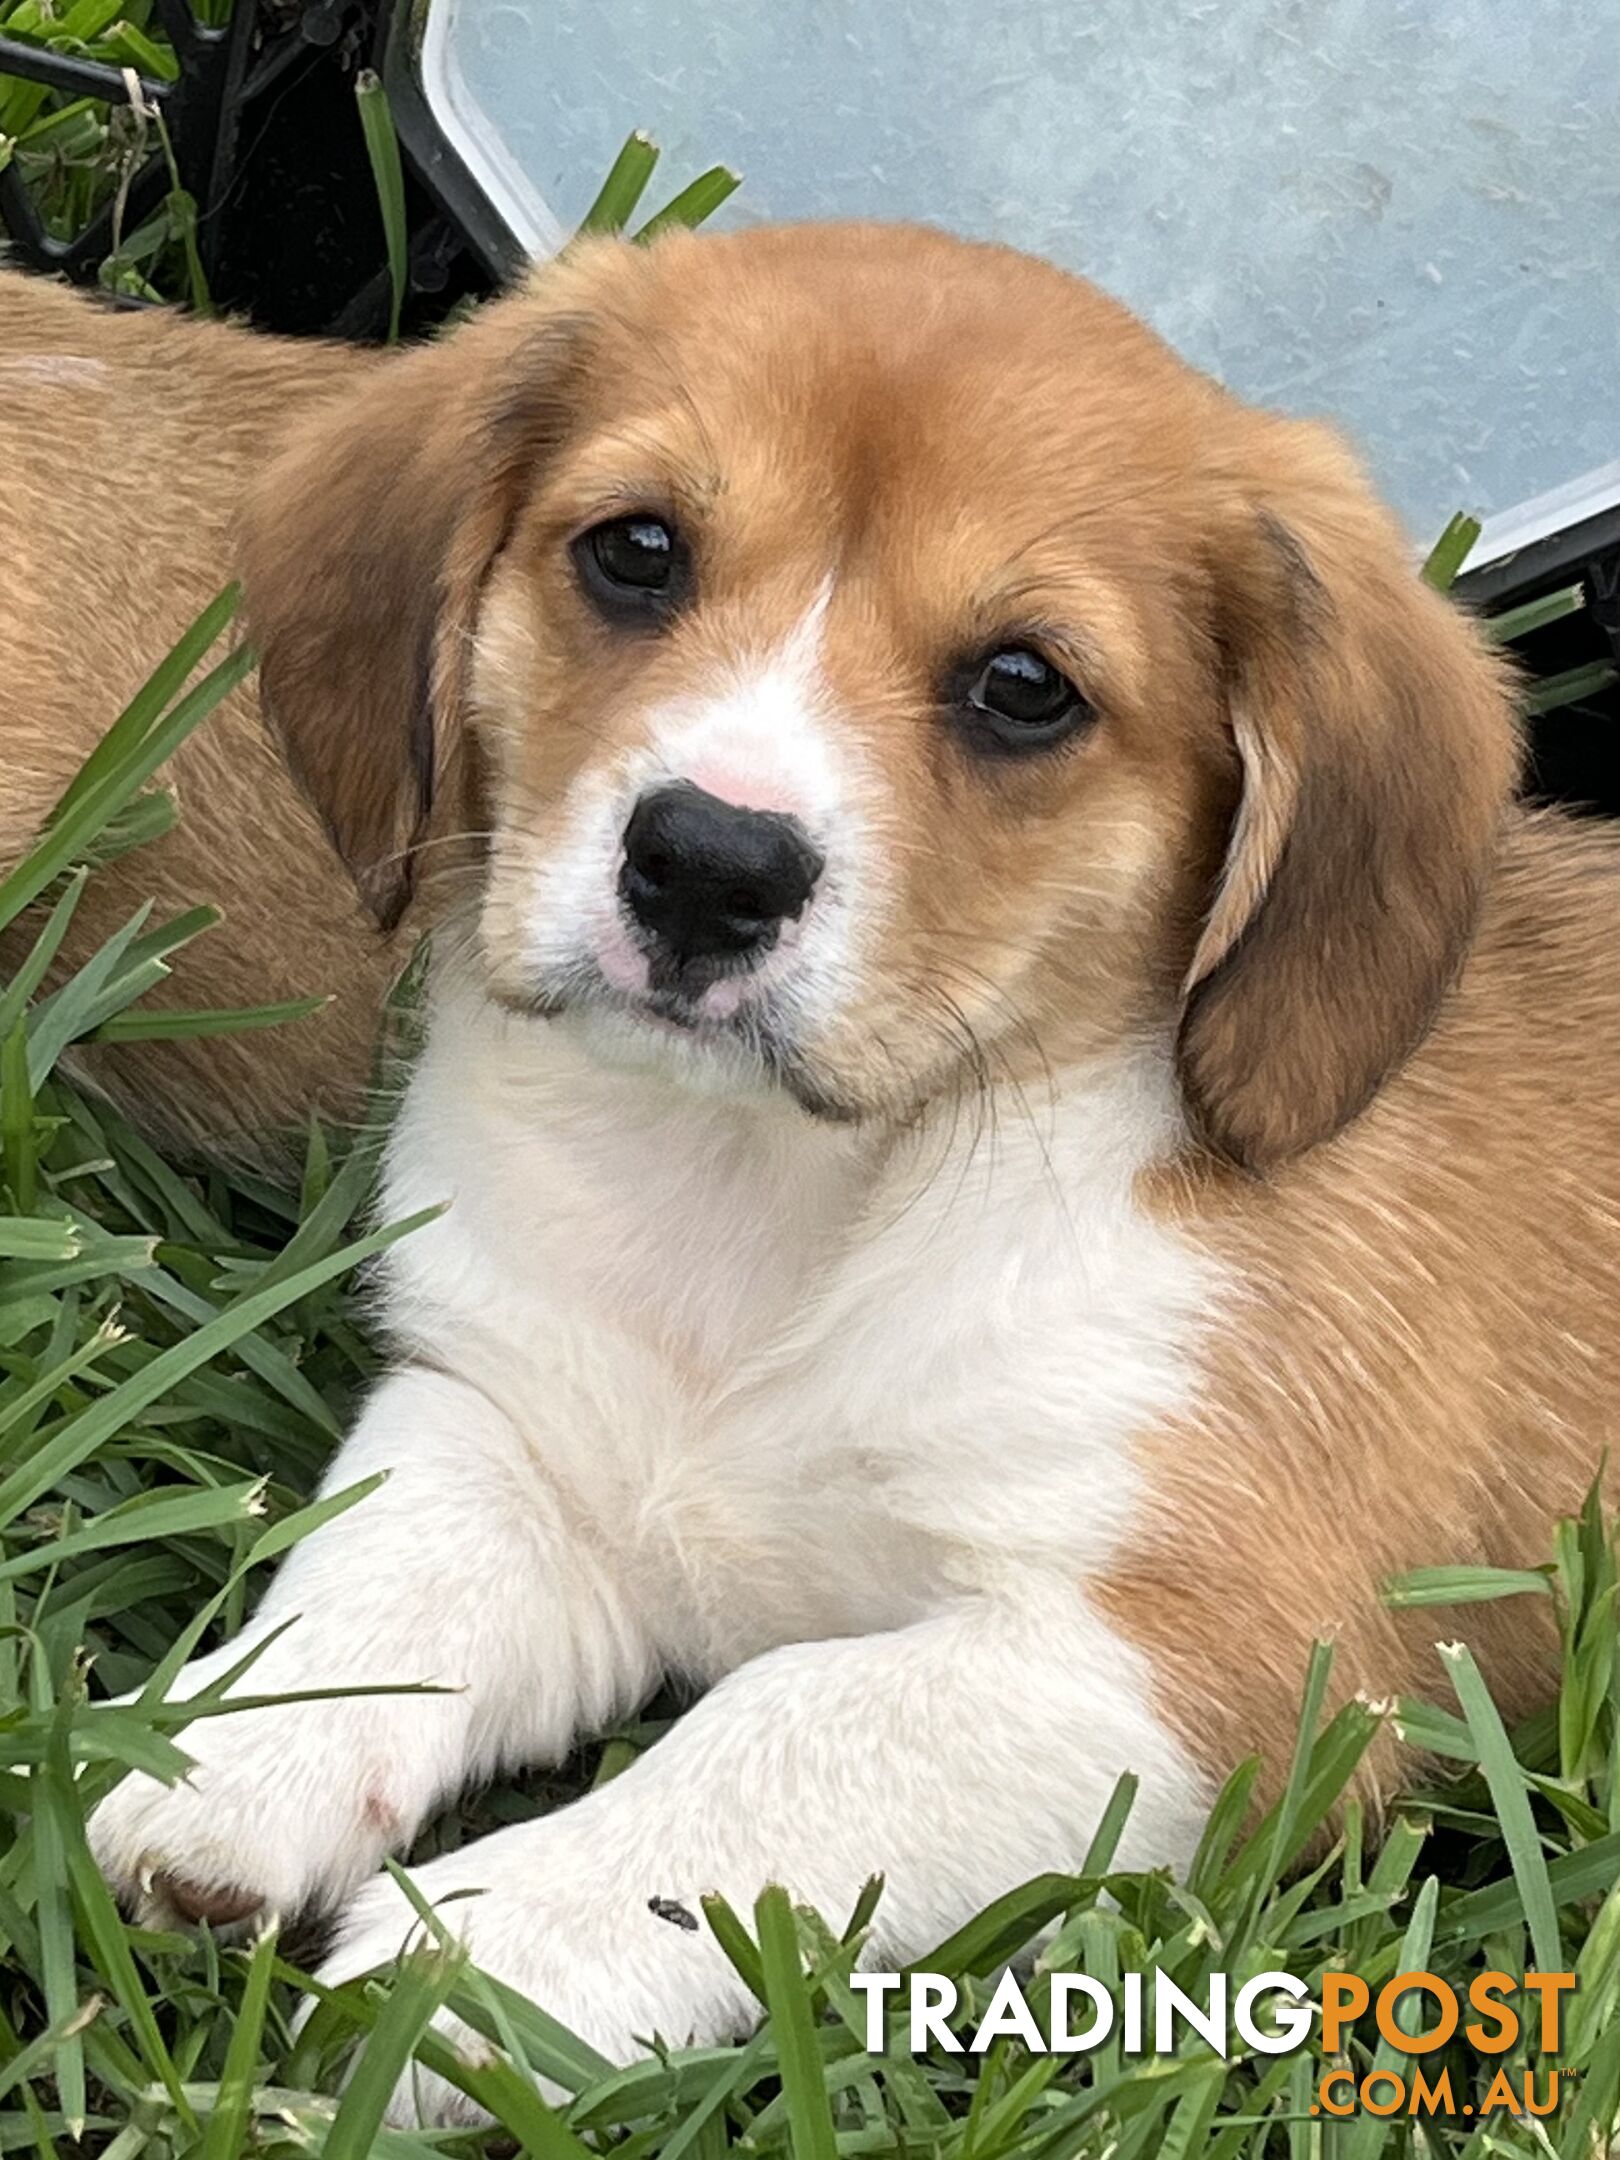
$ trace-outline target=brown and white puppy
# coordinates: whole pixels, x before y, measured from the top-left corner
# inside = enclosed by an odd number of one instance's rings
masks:
[[[1533,1562],[1617,1435],[1620,1287],[1620,856],[1611,835],[1511,809],[1516,735],[1502,675],[1466,622],[1414,579],[1399,535],[1331,434],[1245,410],[1095,291],[1036,262],[921,231],[851,225],[581,250],[440,346],[391,361],[302,418],[248,492],[240,551],[270,713],[375,914],[392,918],[435,833],[487,832],[390,1155],[386,1209],[453,1204],[391,1255],[386,1297],[399,1360],[333,1467],[330,1490],[387,1466],[387,1486],[295,1550],[244,1639],[183,1676],[186,1694],[295,1615],[252,1671],[255,1691],[436,1679],[457,1693],[356,1699],[200,1722],[188,1786],[126,1780],[94,1829],[107,1870],[160,1912],[342,1905],[341,1974],[397,1950],[410,1914],[377,1864],[466,1778],[563,1750],[671,1668],[717,1685],[671,1737],[602,1792],[421,1871],[479,1957],[606,2049],[734,2030],[750,2006],[723,1957],[648,1904],[781,1881],[835,1915],[883,1869],[873,1960],[904,1961],[1018,1878],[1076,1862],[1119,1772],[1142,1774],[1126,1861],[1185,1859],[1216,1781],[1253,1746],[1280,1767],[1311,1639],[1336,1638],[1338,1686],[1383,1697],[1436,1685],[1432,1620],[1384,1610],[1381,1579],[1424,1561]],[[1468,1615],[1506,1711],[1547,1683],[1551,1645],[1519,1608]],[[192,845],[229,864],[256,845],[246,804],[210,794]],[[246,341],[175,326],[187,364],[242,389]],[[144,649],[212,582],[195,559]],[[285,892],[273,934],[302,943],[309,913]],[[195,457],[222,454],[197,390]]]

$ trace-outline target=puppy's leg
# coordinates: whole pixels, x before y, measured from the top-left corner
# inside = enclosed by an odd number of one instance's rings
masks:
[[[468,1938],[474,1958],[614,2058],[628,2057],[655,2031],[671,2044],[714,2041],[749,2025],[756,2008],[706,1928],[694,1924],[702,1894],[718,1888],[745,1914],[764,1885],[777,1880],[840,1926],[869,1874],[886,1880],[867,1963],[883,1968],[917,1957],[997,1895],[1044,1870],[1076,1867],[1119,1773],[1137,1770],[1143,1787],[1125,1842],[1124,1865],[1183,1859],[1192,1851],[1208,1796],[1198,1771],[1153,1714],[1141,1665],[1065,1585],[1054,1584],[1040,1605],[1023,1611],[981,1600],[893,1633],[778,1648],[726,1678],[665,1739],[610,1785],[545,1819],[497,1833],[420,1870],[416,1884],[436,1903],[456,1892],[482,1892],[441,1905],[445,1923]],[[325,1979],[342,1980],[395,1956],[413,1932],[412,1909],[385,1875],[351,1901]],[[395,2119],[468,2120],[466,2101],[443,2081],[417,2076],[395,2095]]]
[[[138,1773],[125,1778],[92,1817],[91,1842],[101,1866],[134,1906],[154,1919],[239,1919],[258,1909],[286,1913],[339,1899],[409,1839],[438,1801],[504,1762],[561,1756],[581,1723],[601,1720],[646,1689],[652,1664],[640,1628],[599,1554],[568,1533],[544,1474],[509,1421],[479,1392],[441,1374],[409,1369],[385,1381],[335,1461],[324,1489],[336,1492],[382,1469],[389,1474],[379,1490],[295,1547],[245,1635],[183,1670],[172,1694],[183,1701],[218,1679],[254,1643],[276,1636],[232,1692],[259,1695],[348,1687],[431,1683],[452,1693],[355,1696],[199,1718],[180,1739],[197,1767],[172,1789]]]

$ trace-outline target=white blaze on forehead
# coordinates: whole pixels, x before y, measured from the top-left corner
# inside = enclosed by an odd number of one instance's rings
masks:
[[[886,884],[873,850],[873,789],[881,784],[842,731],[824,667],[824,631],[830,580],[788,634],[772,647],[736,653],[677,696],[652,705],[622,753],[587,766],[574,780],[530,890],[527,956],[534,978],[542,982],[584,963],[616,990],[636,996],[648,985],[646,958],[625,917],[619,889],[625,827],[639,799],[674,782],[687,782],[740,807],[793,815],[811,832],[827,863],[811,904],[748,977],[718,984],[708,993],[707,1016],[719,1020],[756,997],[769,995],[806,1025],[829,1016],[847,1000],[883,909]]]
[[[815,832],[841,809],[844,792],[827,724],[829,703],[822,667],[823,628],[832,584],[828,579],[805,614],[775,650],[755,659],[738,658],[720,675],[711,690],[670,703],[654,716],[649,745],[651,755],[668,779],[686,781],[736,806],[796,815]]]

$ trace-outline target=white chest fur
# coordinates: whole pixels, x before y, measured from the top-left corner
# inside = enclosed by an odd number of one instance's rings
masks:
[[[446,1201],[446,1215],[395,1250],[387,1307],[402,1336],[491,1396],[596,1533],[631,1551],[670,1660],[711,1676],[775,1642],[890,1627],[1023,1571],[1061,1570],[1071,1585],[1105,1563],[1129,1535],[1137,1496],[1132,1436],[1185,1402],[1199,1335],[1220,1293],[1218,1270],[1149,1218],[1134,1195],[1137,1172],[1173,1144],[1176,1109],[1168,1071],[1146,1051],[1072,1077],[1053,1099],[968,1106],[933,1129],[894,1138],[816,1124],[785,1100],[704,1099],[657,1075],[604,1070],[564,1026],[510,1018],[469,995],[442,999],[394,1143],[385,1202],[391,1215]]]
[[[746,2025],[756,2007],[712,1941],[658,1917],[717,1888],[742,1910],[772,1880],[837,1921],[875,1869],[887,1878],[870,1959],[912,1961],[991,1899],[1047,1868],[1076,1868],[1122,1773],[1141,1778],[1119,1864],[1185,1860],[1208,1804],[1207,1776],[1157,1710],[1154,1671],[1087,1598],[1087,1579],[1130,1539],[1139,1498],[1134,1436],[1185,1403],[1220,1277],[1138,1206],[1135,1174],[1174,1141],[1168,1076],[1145,1055],[1067,1078],[1048,1108],[1007,1102],[902,1138],[818,1126],[786,1102],[704,1099],[655,1074],[605,1070],[565,1026],[517,1020],[450,997],[440,1004],[395,1137],[384,1200],[390,1214],[448,1200],[446,1213],[392,1250],[385,1297],[408,1357],[378,1388],[328,1474],[332,1492],[375,1480],[367,1498],[296,1545],[243,1638],[185,1668],[178,1693],[214,1684],[253,1646],[252,1685],[292,1704],[201,1721],[185,1735],[197,1767],[180,1787],[129,1777],[95,1815],[95,1851],[124,1894],[161,1919],[168,1878],[251,1887],[271,1911],[348,1899],[333,1980],[393,1957],[413,1923],[390,1877],[365,1878],[452,1792],[507,1765],[556,1760],[676,1669],[717,1685],[631,1770],[568,1808],[477,1841],[417,1875],[482,1963],[621,2059],[649,2032],[714,2041]]]

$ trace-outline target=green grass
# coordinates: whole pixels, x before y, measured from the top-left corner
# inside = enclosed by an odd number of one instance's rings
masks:
[[[160,924],[143,910],[65,984],[45,990],[48,964],[97,866],[167,826],[161,762],[252,663],[240,648],[219,655],[235,603],[225,594],[108,733],[24,862],[0,883],[0,924],[32,935],[0,997],[0,1807],[0,2152],[148,2155],[493,2153],[519,2146],[540,2156],[773,2154],[1208,2160],[1380,2160],[1386,2155],[1602,2154],[1620,2122],[1620,1692],[1613,1543],[1593,1500],[1537,1573],[1436,1569],[1393,1588],[1400,1603],[1434,1607],[1436,1635],[1465,1636],[1470,1605],[1496,1595],[1553,1600],[1565,1646],[1560,1697],[1520,1732],[1506,1733],[1467,1651],[1451,1653],[1455,1701],[1321,1712],[1331,1672],[1325,1647],[1302,1680],[1299,1746],[1277,1807],[1251,1821],[1252,1763],[1235,1770],[1184,1882],[1112,1867],[1134,1792],[1125,1780],[1078,1877],[1044,1877],[975,1918],[921,1964],[956,1977],[979,2010],[1004,1959],[1038,1950],[1028,1996],[1039,2017],[1050,1971],[1077,1966],[1106,1979],[1158,1965],[1197,1997],[1213,1972],[1352,1970],[1375,1982],[1418,1964],[1460,1983],[1483,1970],[1577,1969],[1582,1981],[1561,2063],[1581,2071],[1547,2121],[1312,2117],[1317,2052],[1219,2062],[1195,2039],[1173,2057],[1043,2057],[1001,2040],[984,2060],[868,2054],[850,1973],[870,1911],[815,1916],[768,1890],[751,1916],[712,1906],[706,1920],[761,2000],[761,2029],[745,2046],[668,2051],[612,2072],[545,2013],[467,1969],[454,1945],[431,1939],[387,1976],[327,1994],[296,2038],[293,2012],[316,1989],[268,1937],[244,1949],[126,1926],[88,1859],[85,1812],[127,1766],[179,1775],[185,1736],[160,1687],[200,1639],[235,1629],[279,1553],[351,1494],[312,1510],[307,1496],[375,1359],[346,1297],[356,1266],[399,1232],[354,1233],[373,1162],[311,1130],[300,1191],[168,1163],[62,1072],[73,1043],[214,1022],[141,1011],[180,946],[210,931],[206,909]],[[1383,1716],[1393,1716],[1447,1771],[1374,1831],[1353,1802],[1325,1853],[1320,1838]],[[656,1721],[616,1734],[559,1775],[481,1796],[438,1824],[424,1851],[564,1800],[657,1739]],[[494,2130],[432,2137],[379,2129],[385,2095],[411,2059],[442,2071],[486,2105]],[[493,2063],[469,2068],[430,2026],[444,2003],[499,2043]],[[1452,2050],[1454,2097],[1478,2105],[1496,2064]],[[1360,2071],[1397,2059],[1364,2019],[1347,2058]],[[539,2099],[520,2061],[575,2096],[560,2110]],[[1537,2058],[1528,2042],[1506,2060],[1516,2085]],[[105,1701],[158,1677],[134,1708]],[[298,1024],[268,1011],[234,1024]]]
[[[213,309],[197,246],[198,205],[180,181],[164,120],[157,110],[67,94],[0,72],[0,167],[17,166],[52,238],[70,241],[109,203],[119,204],[132,176],[154,154],[167,161],[171,186],[154,210],[137,224],[115,215],[113,245],[97,270],[106,289],[147,301],[184,300],[199,314]],[[133,69],[149,82],[173,83],[180,73],[175,53],[154,17],[154,0],[0,0],[0,34],[65,55]],[[355,76],[356,124],[367,149],[377,193],[391,292],[389,336],[397,338],[407,270],[406,200],[400,154],[385,94],[375,72],[362,68]],[[582,230],[614,234],[628,229],[661,153],[639,130],[628,139],[582,225]],[[637,237],[649,237],[671,225],[699,225],[737,189],[739,177],[722,166],[702,172],[645,221]],[[229,21],[231,0],[191,0],[199,22],[216,28]]]
[[[184,296],[205,307],[207,296],[195,248],[196,205],[179,185],[161,118],[155,112],[57,92],[38,84],[0,75],[0,165],[16,163],[53,238],[70,240],[108,203],[116,202],[139,166],[154,152],[168,156],[172,187],[158,208],[138,225],[115,219],[115,244],[100,267],[101,282],[110,289],[150,299]],[[75,57],[133,69],[147,81],[174,82],[179,72],[174,53],[154,18],[153,0],[0,0],[0,34]],[[193,0],[200,22],[217,25],[228,17],[228,0]]]

